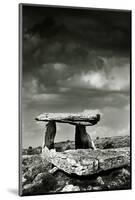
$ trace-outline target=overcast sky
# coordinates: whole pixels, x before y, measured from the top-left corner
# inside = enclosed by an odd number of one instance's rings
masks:
[[[80,112],[91,109],[99,109],[103,114],[100,122],[95,126],[87,128],[88,133],[93,137],[91,138],[115,135],[129,135],[130,99],[130,12],[114,11],[65,9],[24,6],[23,9],[23,72],[22,95],[22,115],[23,121],[22,125],[23,147],[34,146],[32,147],[41,145],[44,131],[45,123],[37,123],[34,119],[37,115],[46,112]],[[55,141],[74,140],[74,126],[58,124]]]

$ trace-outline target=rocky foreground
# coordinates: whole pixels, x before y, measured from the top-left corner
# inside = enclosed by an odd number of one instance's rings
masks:
[[[22,194],[25,195],[66,192],[81,191],[113,190],[120,189],[128,189],[131,187],[130,166],[130,138],[127,136],[119,137],[97,138],[95,142],[97,150],[86,149],[82,149],[74,150],[74,143],[70,141],[55,144],[56,150],[50,150],[50,151],[46,148],[44,149],[42,154],[27,155],[23,155],[22,162]]]

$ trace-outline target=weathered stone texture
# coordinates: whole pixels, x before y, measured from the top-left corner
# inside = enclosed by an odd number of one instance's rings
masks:
[[[69,174],[86,175],[90,175],[95,174],[101,171],[105,171],[111,169],[118,168],[130,164],[130,149],[129,147],[114,149],[94,150],[88,149],[68,150],[64,152],[57,152],[54,150],[50,150],[50,151],[45,147],[43,150],[42,157],[46,159],[58,168]]]

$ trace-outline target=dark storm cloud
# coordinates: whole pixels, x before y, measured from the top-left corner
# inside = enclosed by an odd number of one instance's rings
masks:
[[[32,81],[35,81],[36,93],[58,93],[61,89],[63,87],[68,89],[74,87],[93,89],[110,90],[117,90],[121,91],[129,89],[129,76],[126,77],[125,74],[129,74],[128,68],[129,70],[130,38],[130,13],[126,11],[88,10],[52,8],[46,7],[39,7],[23,6],[23,71],[24,75],[23,78],[24,88],[26,92],[29,85],[29,81],[31,78],[30,87],[34,87]],[[121,77],[121,70],[118,68],[122,68],[124,72]]]
[[[25,19],[24,24],[24,28],[27,32],[32,34],[36,34],[43,38],[54,38],[60,39],[61,34],[62,36],[61,41],[65,39],[69,40],[73,40],[78,41],[76,40],[82,41],[80,39],[84,40],[85,44],[90,42],[92,46],[99,46],[104,45],[104,47],[113,47],[117,49],[122,49],[126,50],[129,49],[130,33],[130,17],[129,12],[112,11],[96,10],[89,10],[91,11],[85,10],[68,9],[44,8],[37,8],[25,7],[24,10]],[[28,17],[28,22],[31,21],[31,24],[26,22]],[[39,21],[40,18],[40,23]]]
[[[129,12],[124,12],[116,11],[112,12],[104,11],[100,10],[100,11],[91,10],[91,11],[84,10],[84,11],[68,9],[44,8],[45,7],[39,8],[27,6],[28,7],[24,7],[24,21],[23,25],[24,33],[24,62],[24,72],[31,71],[36,73],[36,69],[40,67],[43,63],[54,63],[54,62],[70,64],[72,68],[76,68],[82,67],[82,63],[86,66],[91,64],[91,67],[95,67],[96,62],[98,66],[103,63],[97,61],[98,55],[102,56],[103,55],[109,56],[129,55],[130,51],[130,17]]]

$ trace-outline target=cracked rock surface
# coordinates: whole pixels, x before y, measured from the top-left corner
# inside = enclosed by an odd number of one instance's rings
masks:
[[[62,152],[57,152],[54,150],[49,150],[45,147],[43,150],[42,155],[43,159],[47,160],[46,159],[59,169],[69,174],[74,174],[82,176],[83,175],[90,175],[95,174],[101,171],[104,171],[125,166],[130,164],[130,148],[128,147],[113,149],[108,149],[100,150],[102,149],[95,150],[87,149],[69,150]]]

